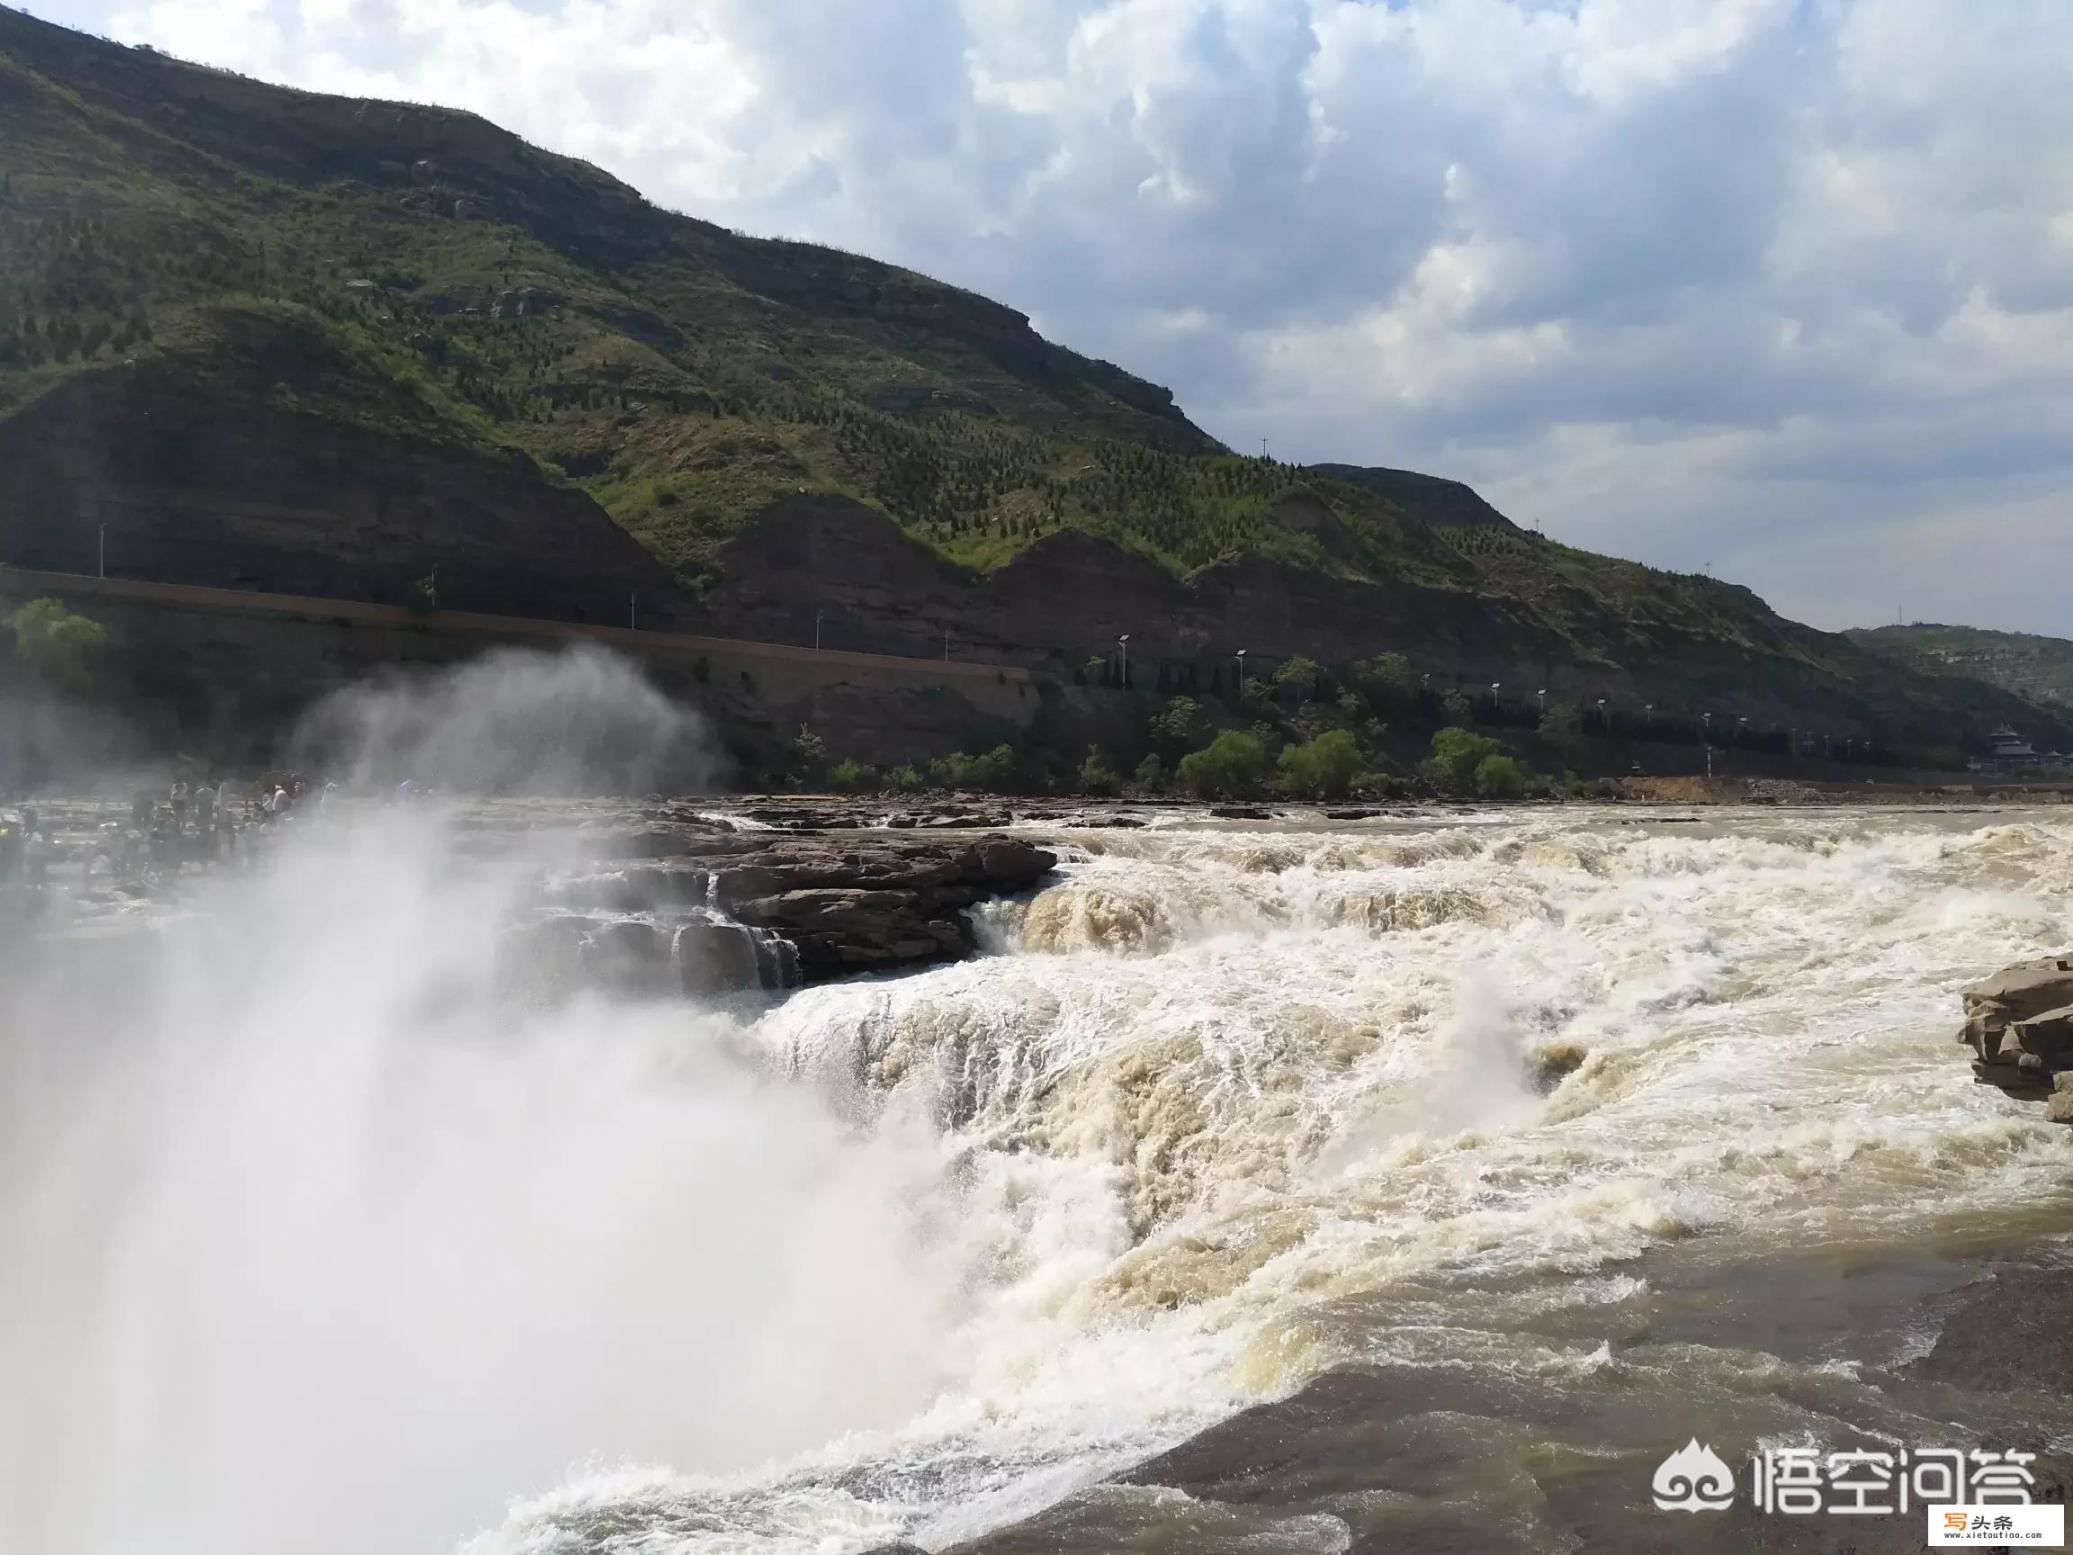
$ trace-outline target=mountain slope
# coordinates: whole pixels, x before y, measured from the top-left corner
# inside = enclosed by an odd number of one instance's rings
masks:
[[[2073,641],[2039,635],[1930,623],[1851,630],[1845,635],[1865,648],[1927,672],[1992,683],[2014,695],[2073,709]]]
[[[756,239],[653,207],[605,172],[539,149],[465,112],[304,94],[93,39],[0,8],[0,470],[0,560],[80,568],[108,526],[112,570],[394,600],[435,574],[441,602],[610,620],[637,595],[643,621],[810,641],[815,619],[840,606],[857,647],[939,652],[942,632],[1010,660],[1066,671],[1131,631],[1133,660],[1196,670],[1235,651],[1336,661],[1396,650],[1447,684],[1725,712],[1946,756],[1989,724],[2035,711],[1997,689],[1917,670],[1778,618],[1747,590],[1571,550],[1519,530],[1458,482],[1360,466],[1297,467],[1231,454],[1187,420],[1164,389],[1041,339],[1015,310],[904,270],[812,245]]]
[[[1518,527],[1473,489],[1462,482],[1400,469],[1325,463],[1307,467],[1316,475],[1366,489],[1389,499],[1423,522],[1436,525],[1487,526],[1511,530]]]

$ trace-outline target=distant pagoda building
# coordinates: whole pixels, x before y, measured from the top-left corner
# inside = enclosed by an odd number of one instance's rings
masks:
[[[1970,764],[1974,770],[2007,774],[2024,770],[2045,767],[2057,768],[2065,766],[2067,758],[2057,754],[2041,754],[2011,725],[2003,724],[1988,734],[1989,750],[1987,756],[1975,758]]]

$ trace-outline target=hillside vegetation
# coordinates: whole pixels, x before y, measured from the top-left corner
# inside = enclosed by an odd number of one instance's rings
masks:
[[[1930,623],[1852,630],[1845,635],[1870,650],[1926,672],[1986,682],[2026,698],[2073,709],[2073,641],[2039,635]]]
[[[96,407],[181,406],[195,419],[251,422],[257,393],[281,436],[330,423],[409,444],[419,507],[443,489],[427,462],[440,447],[464,452],[466,470],[517,459],[534,482],[585,494],[695,596],[730,576],[730,542],[779,497],[831,493],[866,503],[941,558],[985,576],[1062,529],[1102,536],[1184,579],[1248,557],[1421,599],[1423,610],[1531,641],[1518,660],[1698,707],[1742,699],[1782,727],[1802,706],[1896,744],[1943,750],[2010,706],[1966,682],[1919,676],[1848,641],[1784,622],[1745,589],[1571,550],[1516,527],[1463,485],[1409,472],[1350,465],[1299,467],[1231,453],[1186,419],[1165,389],[1042,339],[1014,309],[896,267],[810,244],[753,238],[655,207],[597,168],[536,148],[468,113],[295,92],[98,40],[0,8],[0,436],[62,399],[46,423],[88,427]],[[321,489],[295,515],[248,518],[282,557],[324,523]],[[336,557],[388,530],[336,523],[321,538]],[[13,526],[85,515],[9,513],[0,503],[0,560]],[[158,397],[81,389],[130,374]]]

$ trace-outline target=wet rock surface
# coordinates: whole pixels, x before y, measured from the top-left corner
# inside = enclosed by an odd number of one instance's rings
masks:
[[[2023,1097],[2051,1097],[2049,1114],[2055,1121],[2073,1121],[2073,954],[2020,963],[1963,990],[1965,1020],[1957,1040],[1973,1049],[1975,1079]]]
[[[1924,1548],[1923,1509],[1885,1515],[1788,1515],[1755,1506],[1750,1456],[1763,1441],[1817,1441],[1822,1452],[1954,1448],[2032,1452],[2033,1500],[2063,1503],[2073,1488],[2073,1459],[2053,1448],[2073,1418],[2073,1347],[2060,1343],[2073,1274],[2050,1245],[2001,1265],[1929,1251],[1859,1260],[1794,1259],[1728,1271],[1678,1267],[1678,1253],[1642,1260],[1649,1288],[1622,1304],[1538,1319],[1539,1343],[1606,1346],[1603,1373],[1539,1364],[1480,1371],[1442,1348],[1426,1362],[1349,1363],[1330,1367],[1288,1396],[1246,1409],[1026,1519],[954,1546],[946,1555],[1077,1555],[1094,1550],[1167,1555],[1255,1555],[1266,1550],[1482,1555],[1497,1550],[1589,1551],[1598,1555],[1910,1555]],[[1692,1436],[1716,1449],[1738,1478],[1733,1503],[1718,1511],[1657,1510],[1650,1479],[1662,1457]],[[1927,1357],[1907,1362],[1898,1336],[1928,1330],[1939,1335]],[[1458,1341],[1480,1337],[1475,1320],[1456,1314]],[[1753,1366],[1769,1381],[1743,1388]]]
[[[982,901],[1032,888],[1057,865],[1057,854],[1026,840],[995,833],[950,836],[888,826],[881,810],[872,827],[777,827],[756,811],[738,816],[650,814],[627,826],[603,825],[578,832],[578,849],[598,865],[558,879],[549,890],[554,906],[575,911],[637,913],[642,915],[589,928],[579,962],[617,989],[675,987],[692,994],[814,981],[857,971],[906,968],[962,959],[976,948],[967,910]],[[943,834],[957,829],[949,824],[928,828]],[[759,829],[736,830],[743,820]]]

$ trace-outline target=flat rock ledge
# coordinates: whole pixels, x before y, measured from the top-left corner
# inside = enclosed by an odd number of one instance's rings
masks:
[[[578,981],[698,994],[816,982],[861,971],[895,970],[961,960],[977,948],[968,910],[981,902],[1031,889],[1057,866],[1057,854],[1026,840],[996,833],[952,837],[907,831],[814,833],[735,831],[664,820],[584,834],[581,851],[595,863],[549,883],[530,953],[579,975]]]
[[[2073,953],[2019,964],[1963,990],[1965,1020],[1957,1039],[1974,1051],[1973,1072],[1977,1082],[1996,1085],[2016,1098],[2048,1098],[2047,1115],[2052,1121],[2073,1123]]]

